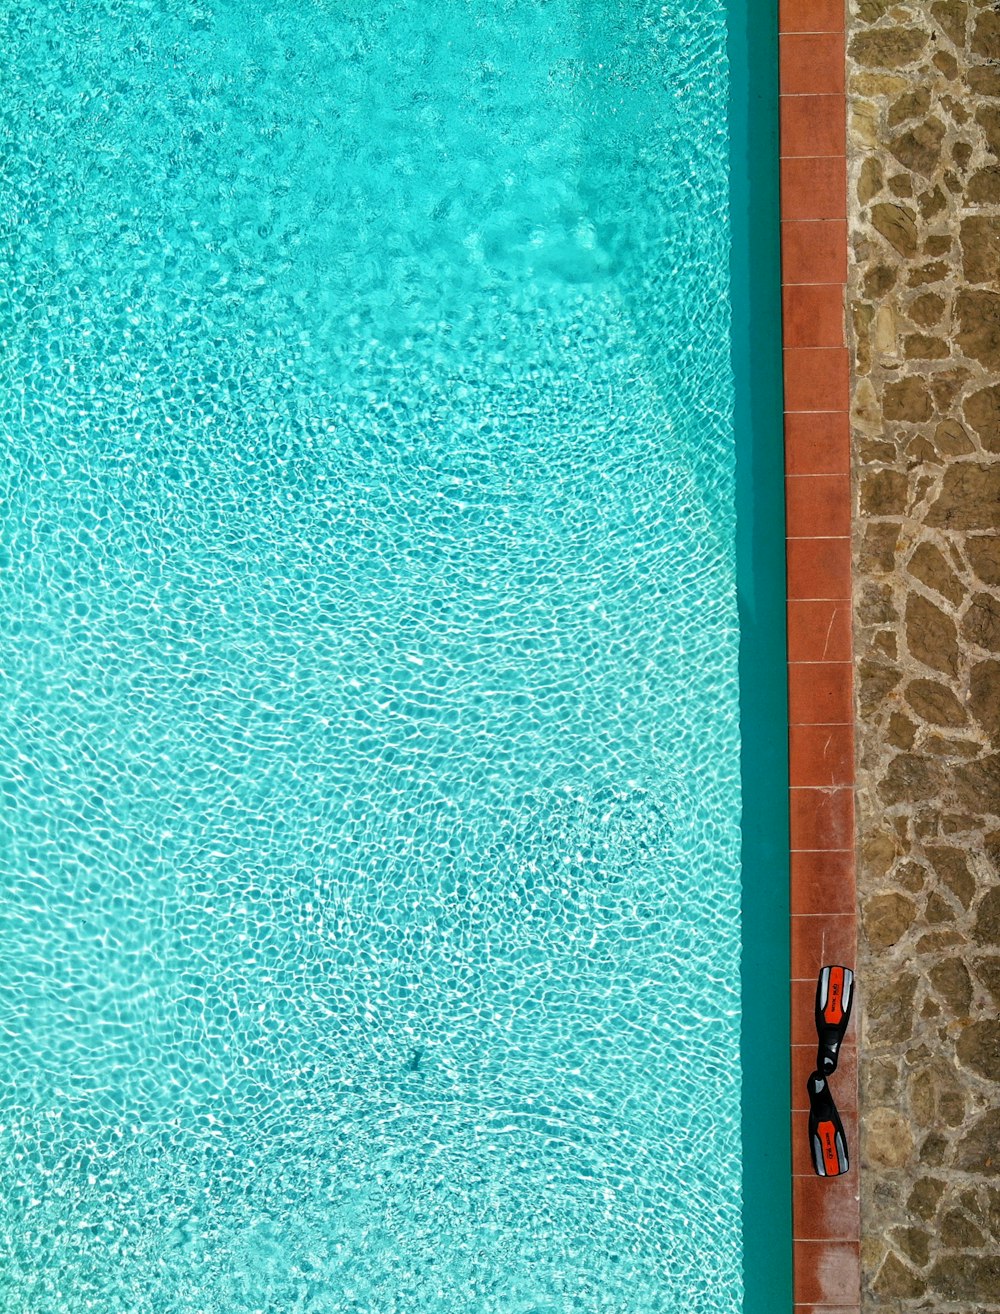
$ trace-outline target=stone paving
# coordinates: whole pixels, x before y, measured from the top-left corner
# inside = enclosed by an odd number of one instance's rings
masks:
[[[943,0],[921,3],[853,0],[848,20],[849,226],[852,249],[849,321],[855,355],[853,404],[859,759],[861,1036],[863,1308],[870,1311],[1000,1312],[1000,594],[1000,4]]]

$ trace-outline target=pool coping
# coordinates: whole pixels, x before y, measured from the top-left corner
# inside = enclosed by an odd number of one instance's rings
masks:
[[[790,821],[792,1151],[794,1308],[797,1314],[860,1314],[860,1243],[857,1048],[852,1027],[833,1085],[852,1153],[852,1171],[838,1179],[819,1179],[811,1172],[805,1130],[805,1082],[816,1054],[811,1005],[819,966],[835,961],[854,967],[857,946],[850,437],[850,369],[845,317],[848,253],[847,212],[845,7],[842,0],[779,0],[780,199],[782,266],[782,337],[784,374]]]

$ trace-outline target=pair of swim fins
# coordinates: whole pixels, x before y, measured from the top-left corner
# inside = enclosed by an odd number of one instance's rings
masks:
[[[854,973],[844,966],[826,966],[820,972],[817,984],[815,1014],[818,1042],[816,1069],[808,1079],[807,1087],[810,1101],[809,1138],[814,1167],[817,1174],[826,1177],[840,1176],[849,1170],[849,1158],[846,1138],[841,1120],[828,1085],[828,1079],[836,1070],[840,1049],[849,1023],[854,991]]]

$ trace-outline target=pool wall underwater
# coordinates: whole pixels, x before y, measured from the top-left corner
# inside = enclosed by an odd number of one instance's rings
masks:
[[[748,1314],[767,1314],[792,1307],[792,1240],[789,1053],[789,859],[784,506],[782,412],[778,141],[778,17],[776,4],[737,0],[729,4],[733,358],[737,401],[737,541],[740,612],[740,662],[743,816],[742,828],[743,918],[742,982],[744,1301]]]
[[[733,357],[737,390],[737,567],[740,585],[740,713],[744,807],[742,814],[742,1001],[742,1125],[744,1129],[744,1302],[748,1314],[790,1309],[792,1301],[788,1036],[790,1029],[788,934],[787,691],[784,634],[784,525],[781,360],[775,347],[781,340],[778,161],[778,5],[738,1],[729,5],[729,57],[731,61],[731,154]]]

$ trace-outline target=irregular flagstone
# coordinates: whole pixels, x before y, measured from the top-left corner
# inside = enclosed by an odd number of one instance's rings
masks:
[[[966,421],[978,436],[985,450],[992,452],[1000,452],[1000,385],[991,385],[975,392],[965,400],[963,411]]]
[[[981,1256],[969,1253],[944,1256],[935,1262],[926,1285],[949,1301],[979,1301],[984,1309],[987,1302],[995,1306],[997,1293],[1000,1289],[1000,1255]]]
[[[932,527],[962,530],[993,529],[1000,528],[1000,464],[983,464],[970,461],[959,461],[946,468],[940,493],[925,518],[925,524]]]
[[[865,1121],[862,1140],[862,1152],[866,1162],[887,1167],[900,1167],[910,1158],[913,1146],[913,1135],[906,1118],[895,1108],[882,1107],[869,1110]]]
[[[853,0],[849,6],[847,87],[857,126],[850,139],[851,321],[856,369],[852,411],[857,512],[856,632],[860,939],[862,1120],[890,1108],[913,1140],[902,1155],[884,1124],[861,1173],[864,1314],[1000,1309],[1000,811],[1000,248],[1000,8],[990,0]]]
[[[919,423],[930,419],[932,411],[932,403],[928,388],[924,380],[918,377],[911,377],[887,385],[883,396],[883,414],[887,420],[901,420]]]
[[[954,773],[955,791],[961,805],[975,812],[994,817],[1000,816],[1000,754],[992,754],[976,762],[956,768]]]
[[[910,655],[923,664],[953,676],[958,672],[958,632],[954,621],[945,611],[921,595],[913,593],[907,597],[905,617],[905,635]]]
[[[961,365],[953,369],[933,373],[928,380],[935,406],[942,414],[951,408],[964,385],[970,379],[971,371],[965,366]]]
[[[988,65],[974,65],[966,74],[965,79],[968,89],[975,95],[990,97],[1000,97],[1000,68]]]
[[[932,798],[941,787],[943,782],[940,767],[933,761],[914,753],[902,753],[894,757],[877,788],[878,795],[886,805],[891,806],[907,800],[918,800]]]
[[[945,1246],[955,1249],[980,1248],[987,1242],[983,1232],[960,1210],[955,1209],[948,1212],[941,1221],[940,1237]]]
[[[969,970],[960,959],[950,958],[937,963],[930,971],[930,978],[935,991],[945,1001],[956,1016],[966,1016],[972,1000],[973,988]],[[964,1098],[961,1102],[964,1114]]]
[[[925,1229],[913,1227],[893,1228],[892,1238],[899,1250],[913,1263],[919,1267],[924,1267],[929,1262],[931,1235]]]
[[[978,944],[986,946],[1000,946],[1000,885],[988,891],[977,908],[975,921],[972,933],[974,939]]]
[[[955,340],[963,352],[985,366],[995,369],[1000,368],[1000,295],[991,291],[967,289],[958,293],[955,312],[959,327]],[[998,133],[1000,133],[1000,111],[998,111]]]
[[[867,994],[866,1039],[874,1045],[885,1044],[895,1044],[908,1039],[912,1036],[916,1020],[913,1007],[918,979],[911,973],[903,972],[883,984],[869,987]]]
[[[851,40],[848,53],[862,67],[895,69],[914,62],[923,52],[929,40],[929,34],[917,28],[891,28],[860,33]]]
[[[926,1282],[910,1269],[894,1254],[890,1253],[886,1258],[874,1282],[874,1288],[880,1295],[890,1299],[900,1297],[916,1298],[922,1296],[927,1288]]]
[[[969,454],[975,451],[975,447],[964,428],[957,420],[951,419],[939,422],[934,432],[933,444],[939,456],[943,458]]]
[[[1000,14],[994,11],[988,11],[977,15],[971,45],[972,53],[988,59],[1000,59]]]
[[[945,134],[945,126],[938,117],[931,116],[919,125],[895,138],[890,147],[891,154],[905,167],[929,178],[933,175],[940,157],[941,147]]]
[[[886,124],[890,127],[894,127],[910,119],[923,116],[930,109],[931,95],[929,87],[919,85],[916,89],[898,97],[889,108]],[[877,157],[869,157],[873,162],[878,163]]]
[[[971,204],[1000,204],[1000,166],[991,165],[977,170],[970,179],[966,189],[967,198]]]
[[[974,895],[976,887],[975,879],[970,871],[967,856],[962,850],[947,846],[936,846],[927,845],[925,852],[935,871],[959,900],[963,907],[968,908]]]
[[[906,1202],[906,1210],[914,1216],[929,1221],[934,1218],[946,1187],[945,1182],[933,1177],[921,1177],[914,1183]]]
[[[997,1005],[1000,1005],[1000,955],[987,955],[973,959],[973,966],[976,976],[983,984]]]
[[[958,1169],[971,1173],[984,1174],[991,1176],[1000,1176],[1000,1159],[995,1150],[1000,1141],[1000,1109],[993,1109],[975,1123],[959,1143],[955,1164]]]
[[[887,202],[872,206],[871,221],[873,226],[900,255],[907,256],[915,255],[918,249],[919,237],[914,212],[908,207]]]
[[[905,512],[908,495],[908,480],[905,474],[890,470],[882,470],[863,476],[861,487],[861,507],[866,514],[874,516],[893,515],[901,515]]]
[[[1000,586],[1000,535],[969,536],[965,541],[964,548],[965,554],[976,576],[987,585]]]
[[[949,39],[958,46],[963,46],[966,36],[969,8],[965,0],[936,0],[931,6],[931,13]]]
[[[917,297],[910,304],[907,312],[910,319],[917,324],[925,328],[929,328],[939,323],[947,304],[944,298],[935,293],[926,293]]]
[[[968,718],[964,708],[954,693],[945,684],[929,679],[918,679],[910,682],[905,691],[906,700],[916,713],[926,721],[938,726],[959,726],[965,724]]]
[[[932,543],[922,542],[915,550],[907,566],[908,572],[943,596],[955,606],[963,599],[965,590],[960,580],[939,549]]]
[[[982,127],[987,149],[994,155],[1000,154],[1000,108],[990,104],[985,104],[976,111],[975,118],[976,123]]]
[[[989,215],[976,215],[962,221],[960,231],[964,275],[969,282],[976,283],[994,281],[1000,272],[1000,217]]]
[[[956,1051],[960,1063],[992,1082],[1000,1082],[1000,1019],[984,1019],[973,1023],[962,1032],[957,1042]]]
[[[862,912],[864,931],[870,943],[881,948],[889,947],[897,943],[912,925],[917,915],[917,906],[913,900],[897,892],[872,896],[864,905]]]
[[[992,740],[996,741],[1000,734],[1000,661],[989,659],[974,666],[971,671],[969,690],[969,704],[971,712]]]
[[[992,652],[1000,652],[1000,598],[990,593],[979,593],[973,597],[962,621],[961,631],[964,638],[982,648]]]
[[[861,710],[867,714],[874,712],[886,699],[900,683],[902,676],[899,670],[888,664],[866,660],[860,663],[857,670],[859,703]]]

